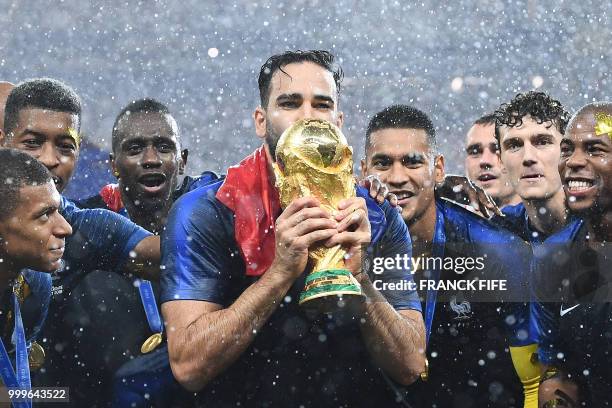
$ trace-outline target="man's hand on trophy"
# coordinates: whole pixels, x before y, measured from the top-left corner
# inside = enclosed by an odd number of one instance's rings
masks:
[[[275,257],[270,269],[286,275],[294,280],[305,270],[308,260],[308,249],[317,242],[327,240],[337,234],[338,222],[334,220],[328,212],[320,206],[319,201],[311,196],[293,200],[286,208],[276,221],[275,234],[276,246]]]
[[[325,242],[325,247],[332,247],[336,245],[341,245],[347,252],[345,260],[346,267],[356,276],[361,273],[361,263],[362,249],[370,243],[371,237],[371,229],[369,221],[366,203],[364,199],[359,197],[354,197],[340,201],[338,206],[338,210],[334,215],[334,219],[338,222],[337,233]]]
[[[370,175],[358,181],[359,185],[367,189],[368,189],[370,197],[374,198],[380,205],[387,199],[394,208],[398,205],[397,195],[389,192],[387,185],[382,182],[378,176],[374,175]]]

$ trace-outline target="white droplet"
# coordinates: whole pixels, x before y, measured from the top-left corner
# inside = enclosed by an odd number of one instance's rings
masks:
[[[216,58],[218,55],[219,54],[219,50],[218,49],[213,47],[208,49],[208,56],[212,58]]]
[[[451,88],[454,92],[458,92],[462,90],[463,86],[463,80],[461,77],[457,77],[453,79],[451,83]]]
[[[544,81],[543,77],[537,75],[532,78],[532,85],[534,89],[540,88],[543,85]]]

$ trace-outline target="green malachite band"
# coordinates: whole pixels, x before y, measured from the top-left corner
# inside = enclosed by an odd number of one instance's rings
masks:
[[[301,293],[299,303],[301,304],[311,299],[329,295],[337,295],[341,294],[350,295],[362,295],[361,289],[358,284],[319,284],[321,285],[316,285],[310,289],[306,290]],[[314,280],[322,278],[328,278],[332,279],[340,277],[350,277],[352,272],[342,269],[332,269],[330,270],[326,270],[314,272],[308,275],[305,282],[305,287],[308,287],[310,283]]]
[[[310,273],[306,278],[306,285],[311,281],[318,278],[325,277],[347,276],[351,276],[351,272],[345,269],[331,269],[327,270],[323,270]]]

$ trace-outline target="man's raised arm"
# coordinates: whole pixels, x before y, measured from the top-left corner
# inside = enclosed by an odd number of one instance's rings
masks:
[[[204,299],[196,300],[173,300],[166,297],[162,309],[167,328],[170,362],[175,377],[184,387],[192,391],[198,391],[240,357],[253,340],[259,330],[278,306],[295,280],[305,270],[308,258],[308,248],[315,242],[328,239],[336,233],[336,223],[325,210],[319,207],[319,203],[314,198],[302,198],[292,202],[276,221],[276,251],[273,263],[260,279],[247,288],[229,307],[224,308],[218,303]],[[191,276],[178,284],[188,295],[190,285],[195,293],[199,283],[214,280],[209,278],[195,279]],[[202,262],[200,266],[206,266],[214,263],[221,276],[227,273],[215,254],[207,254],[211,258]],[[208,284],[217,289],[222,285],[216,280]],[[214,294],[201,296],[214,300]],[[218,237],[205,237],[203,239],[214,240]],[[206,248],[199,248],[200,253],[206,252]],[[162,279],[162,288],[167,280]],[[171,270],[167,274],[177,273]]]
[[[370,243],[371,234],[366,203],[363,198],[352,198],[340,203],[339,211],[335,216],[339,223],[338,234],[328,241],[329,246],[340,244],[350,250],[347,265],[361,285],[366,299],[361,310],[361,330],[365,344],[375,363],[400,384],[407,385],[415,381],[425,369],[425,339],[423,319],[420,310],[420,303],[415,291],[398,291],[385,296],[375,289],[366,272],[362,270],[361,256],[363,245]],[[381,245],[385,248],[379,255],[393,257],[397,254],[410,254],[411,250],[407,228],[396,211],[392,209],[386,213],[389,224]],[[407,280],[412,281],[410,271],[386,271],[391,275],[382,277],[394,281]]]

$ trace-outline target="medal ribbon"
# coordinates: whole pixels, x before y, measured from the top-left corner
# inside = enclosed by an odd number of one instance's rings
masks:
[[[27,347],[23,322],[21,316],[19,300],[15,294],[13,293],[15,322],[15,329],[14,333],[16,345],[16,374],[13,368],[11,361],[1,337],[0,340],[0,374],[6,387],[29,391],[31,388],[30,374]],[[19,401],[11,401],[14,408],[32,408],[32,400],[26,399]]]
[[[163,333],[163,323],[156,302],[151,282],[147,280],[140,280],[139,288],[139,292],[149,326],[152,332],[157,333]]]
[[[437,296],[437,283],[440,277],[440,270],[434,268],[431,272],[430,279],[434,280],[436,283],[433,288],[428,288],[426,298],[425,320],[426,336],[426,345],[428,345],[432,328]],[[444,248],[446,240],[444,225],[444,220],[441,212],[439,209],[436,213],[436,222],[433,243],[433,249],[432,251],[433,257],[437,257],[444,258]]]

